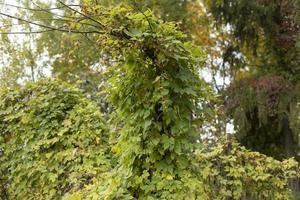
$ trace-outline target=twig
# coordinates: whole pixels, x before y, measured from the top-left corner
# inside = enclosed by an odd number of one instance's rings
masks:
[[[105,27],[103,24],[89,16],[88,16],[81,12],[69,6],[68,5],[63,3],[62,1],[58,0],[58,2],[65,6],[67,8],[75,12],[76,13],[81,15],[93,21],[98,24],[102,27]]]
[[[56,27],[48,26],[38,23],[24,19],[14,16],[4,13],[0,12],[0,16],[1,15],[14,19],[16,19],[23,22],[44,28],[48,29],[46,30],[59,31],[63,32],[80,33],[95,33],[104,34],[104,32],[96,31],[97,30],[87,31],[81,31],[70,29],[62,29],[62,27]],[[11,33],[13,33],[12,31]]]

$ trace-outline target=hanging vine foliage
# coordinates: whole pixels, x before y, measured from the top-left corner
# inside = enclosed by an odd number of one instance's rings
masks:
[[[208,87],[197,75],[197,69],[203,59],[203,53],[197,49],[193,49],[188,43],[184,43],[185,36],[177,30],[173,23],[164,23],[153,16],[151,12],[141,13],[133,13],[129,10],[124,10],[123,15],[122,29],[113,30],[122,36],[116,39],[117,45],[124,44],[121,50],[123,56],[122,60],[111,69],[114,73],[110,80],[110,86],[108,90],[108,97],[111,103],[115,106],[119,122],[123,124],[118,134],[117,143],[113,146],[113,150],[118,159],[118,164],[109,181],[109,185],[103,192],[103,198],[112,199],[129,199],[133,198],[144,199],[173,199],[194,198],[201,185],[197,185],[197,178],[193,172],[196,168],[193,159],[193,150],[197,147],[195,142],[198,136],[197,129],[205,120],[205,102],[210,94]],[[117,22],[119,13],[111,19],[113,25]],[[190,187],[191,182],[195,183],[194,187]]]
[[[289,134],[292,139],[293,143],[288,145],[295,150],[297,149],[298,138],[296,130],[292,126],[291,128],[294,132],[290,131],[287,134],[285,131],[290,129],[289,126],[296,118],[292,116],[291,111],[296,109],[296,105],[295,100],[297,97],[295,93],[295,89],[292,84],[281,76],[271,75],[254,78],[245,78],[232,85],[229,90],[228,113],[234,120],[235,126],[237,130],[237,137],[242,144],[249,148],[280,159],[295,155],[296,151],[291,155],[287,155],[286,150],[286,142],[284,138]]]

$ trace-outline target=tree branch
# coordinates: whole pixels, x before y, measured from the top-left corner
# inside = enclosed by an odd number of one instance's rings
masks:
[[[69,9],[82,16],[93,21],[94,22],[98,24],[102,27],[105,27],[103,24],[89,16],[88,16],[81,12],[71,7],[66,4],[65,5],[62,1],[58,0],[57,0],[59,3],[63,5]]]
[[[44,8],[40,6],[32,0],[29,1],[38,8],[40,8],[36,11],[42,11],[50,14],[54,16],[63,17],[61,18],[76,19],[80,20],[83,18],[79,18],[71,16],[65,16],[54,13],[49,10],[51,9]],[[60,7],[56,7],[60,9],[62,8],[66,8],[66,6],[62,6]]]
[[[41,11],[46,11],[57,10],[67,7],[65,6],[63,6],[52,8],[42,8],[35,3],[31,0],[30,0],[33,4],[37,6],[39,9],[25,7],[11,4],[5,3],[0,2],[0,5],[16,8],[21,9],[27,10],[40,12]],[[80,5],[72,4],[68,5],[67,6],[72,7],[80,7]]]
[[[82,31],[70,29],[63,29],[64,25],[63,27],[54,27],[45,25],[31,21],[14,16],[4,13],[0,12],[0,15],[8,17],[14,19],[16,19],[23,22],[44,28],[46,28],[48,32],[49,30],[56,31],[64,32],[77,33],[95,33],[104,34],[104,32],[94,30],[88,31]],[[12,31],[11,33],[13,33]],[[15,33],[17,33],[16,31]]]

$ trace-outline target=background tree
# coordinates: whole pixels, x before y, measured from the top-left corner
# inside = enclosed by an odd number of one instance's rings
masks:
[[[278,0],[274,1],[206,1],[211,13],[214,15],[219,24],[228,24],[233,38],[232,49],[236,50],[228,54],[226,59],[238,56],[245,56],[245,63],[242,68],[233,69],[238,76],[235,76],[228,94],[231,100],[228,103],[229,111],[229,115],[233,117],[239,140],[247,147],[261,152],[279,159],[290,157],[298,157],[298,130],[293,126],[295,118],[291,111],[297,109],[298,96],[297,91],[299,80],[299,65],[297,41],[298,33],[297,14],[298,10],[297,6],[293,0]]]

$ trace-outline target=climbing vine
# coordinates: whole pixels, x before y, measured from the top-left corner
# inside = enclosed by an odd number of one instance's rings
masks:
[[[0,156],[1,182],[4,188],[0,195],[1,199],[58,199],[66,194],[80,189],[83,187],[92,183],[94,178],[101,180],[101,174],[110,168],[109,154],[107,140],[107,128],[103,121],[96,104],[85,98],[81,92],[77,89],[59,81],[44,80],[34,84],[30,84],[17,90],[7,90],[1,92],[0,103],[0,148],[1,152]]]

